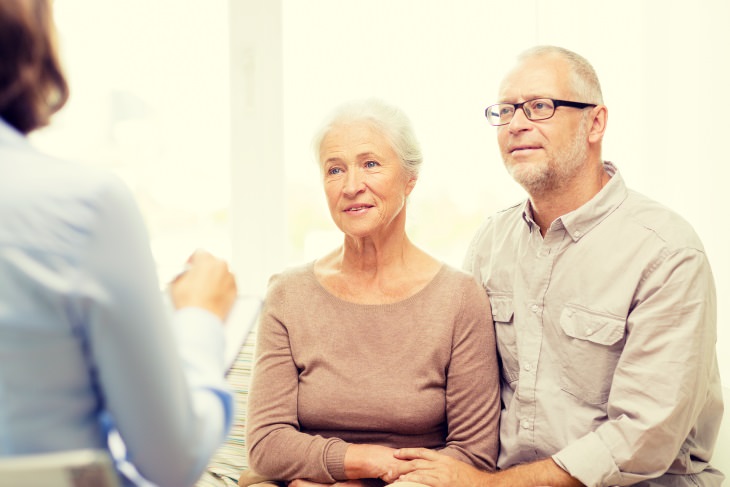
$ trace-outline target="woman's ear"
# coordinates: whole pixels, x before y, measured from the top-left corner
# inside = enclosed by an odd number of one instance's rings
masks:
[[[415,186],[415,185],[417,181],[417,177],[413,176],[408,179],[408,180],[406,184],[405,193],[406,196],[409,196]]]

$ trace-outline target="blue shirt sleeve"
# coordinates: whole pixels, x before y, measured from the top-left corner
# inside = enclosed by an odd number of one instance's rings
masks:
[[[163,302],[143,220],[129,191],[118,180],[112,179],[100,189],[93,202],[86,245],[80,251],[76,286],[78,291],[74,313],[79,324],[87,333],[89,361],[94,366],[105,407],[111,415],[126,446],[129,458],[144,477],[160,486],[182,486],[194,484],[212,455],[224,439],[232,419],[232,397],[225,384],[223,357],[224,342],[222,324],[216,316],[201,309],[184,309],[171,313]]]

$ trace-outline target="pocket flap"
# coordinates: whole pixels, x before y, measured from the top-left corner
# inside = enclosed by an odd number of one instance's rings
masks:
[[[489,295],[493,320],[501,322],[511,322],[513,318],[513,300],[511,295],[496,295]]]
[[[570,337],[604,345],[613,345],[623,338],[625,331],[625,320],[618,318],[596,313],[585,309],[567,305],[563,310],[560,319],[561,328]]]

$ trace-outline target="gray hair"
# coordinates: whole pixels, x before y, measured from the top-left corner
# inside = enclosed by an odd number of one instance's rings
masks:
[[[401,109],[377,99],[366,99],[366,100],[350,102],[340,106],[333,112],[313,139],[313,144],[316,160],[320,160],[321,143],[326,136],[334,127],[355,122],[367,122],[384,135],[401,161],[404,170],[412,177],[418,177],[423,158],[421,149],[409,119]]]
[[[552,55],[556,55],[568,62],[570,68],[571,82],[571,87],[578,101],[588,103],[603,104],[603,98],[600,83],[597,75],[592,65],[582,56],[568,49],[556,46],[546,45],[539,45],[531,48],[525,51],[518,56],[518,61],[524,61],[531,58]]]

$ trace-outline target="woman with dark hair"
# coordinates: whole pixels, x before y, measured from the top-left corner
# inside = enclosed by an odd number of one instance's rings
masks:
[[[0,3],[0,85],[0,116],[24,135],[47,124],[51,115],[64,105],[69,95],[67,83],[62,73],[56,50],[50,5],[45,0],[6,0]]]
[[[65,102],[69,94],[56,52],[51,7],[47,0],[1,0],[0,5],[0,241],[0,458],[71,450],[107,448],[107,434],[113,427],[123,439],[130,460],[141,474],[158,486],[192,486],[227,433],[232,417],[232,399],[224,381],[222,320],[227,316],[236,296],[236,285],[226,263],[201,250],[190,257],[187,271],[169,285],[174,311],[169,314],[163,301],[143,219],[129,191],[118,179],[105,172],[43,155],[32,147],[24,135],[45,124]]]

